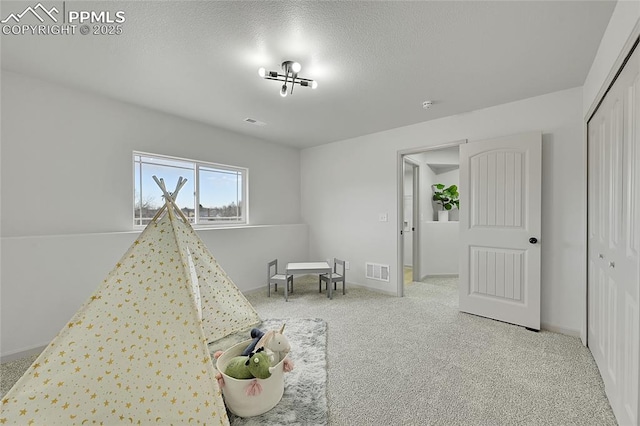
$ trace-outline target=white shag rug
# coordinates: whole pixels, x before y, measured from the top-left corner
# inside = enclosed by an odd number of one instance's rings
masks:
[[[281,328],[282,324],[286,324],[284,333],[291,345],[291,351],[288,356],[295,364],[294,370],[285,374],[285,387],[282,399],[274,408],[262,415],[249,418],[240,418],[229,412],[229,420],[231,425],[255,426],[272,425],[326,425],[328,421],[328,411],[326,391],[327,373],[326,355],[327,325],[323,319],[270,319],[255,327],[264,331]],[[224,350],[243,340],[251,339],[247,332],[226,337],[210,344],[209,348],[212,354],[218,350]]]

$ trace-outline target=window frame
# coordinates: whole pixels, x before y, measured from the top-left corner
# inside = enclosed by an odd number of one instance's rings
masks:
[[[189,224],[195,228],[217,228],[249,225],[249,208],[248,191],[249,169],[245,167],[190,159],[179,157],[140,151],[133,151],[132,156],[132,170],[133,194],[132,215],[134,229],[142,229],[148,225],[138,223],[145,218],[136,218],[136,188],[139,183],[142,188],[142,173],[140,169],[140,182],[136,182],[136,168],[143,164],[142,157],[146,157],[161,160],[189,163],[193,168],[188,170],[193,174],[193,180],[194,192],[193,196],[194,202],[194,222]],[[208,221],[201,224],[200,212],[200,167],[207,169],[214,169],[239,173],[241,181],[240,188],[240,203],[239,203],[241,215],[239,220],[215,222]],[[173,191],[175,183],[164,182],[168,185],[167,190]],[[160,165],[164,167],[173,167],[180,168],[177,166],[170,166]],[[140,161],[136,161],[136,157],[141,157]],[[141,192],[140,196],[141,200],[143,196]]]

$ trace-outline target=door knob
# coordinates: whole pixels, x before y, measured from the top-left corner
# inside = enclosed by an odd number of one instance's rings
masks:
[[[529,240],[530,243],[532,244],[536,244],[538,242],[537,238],[533,237],[532,236]]]

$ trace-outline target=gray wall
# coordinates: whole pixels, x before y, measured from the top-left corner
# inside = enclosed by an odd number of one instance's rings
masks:
[[[1,354],[5,356],[48,343],[100,283],[140,232],[133,229],[133,180],[132,151],[136,150],[245,167],[249,168],[249,219],[252,227],[197,231],[200,236],[239,288],[244,291],[264,286],[266,262],[277,257],[283,262],[307,258],[308,244],[307,226],[300,223],[300,183],[298,150],[235,134],[198,123],[4,71],[1,76],[2,103],[1,156],[1,308]]]
[[[311,258],[341,257],[351,262],[350,281],[378,290],[396,294],[398,286],[397,233],[397,151],[445,144],[463,139],[474,141],[530,131],[543,131],[542,259],[541,318],[544,327],[576,335],[580,334],[583,306],[576,296],[585,292],[585,231],[586,227],[585,152],[582,115],[582,88],[575,88],[546,95],[342,141],[305,150],[301,152],[302,215],[309,228]],[[365,262],[389,264],[391,268],[391,283],[365,279]],[[379,213],[388,213],[389,222],[379,222]],[[331,206],[322,203],[327,197],[333,200]],[[332,164],[331,173],[327,172],[326,164]]]
[[[47,235],[79,233],[114,232],[132,230],[133,188],[132,151],[136,150],[249,168],[249,218],[251,224],[299,223],[300,219],[299,200],[299,151],[294,149],[243,136],[195,122],[54,85],[8,72],[2,72],[2,175],[2,236]]]

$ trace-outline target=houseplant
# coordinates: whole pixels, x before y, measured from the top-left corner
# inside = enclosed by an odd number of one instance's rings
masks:
[[[439,183],[432,185],[434,193],[432,199],[434,201],[442,206],[443,210],[438,212],[438,221],[448,221],[448,212],[453,208],[459,208],[459,195],[457,185],[452,185],[446,188],[444,184]]]

